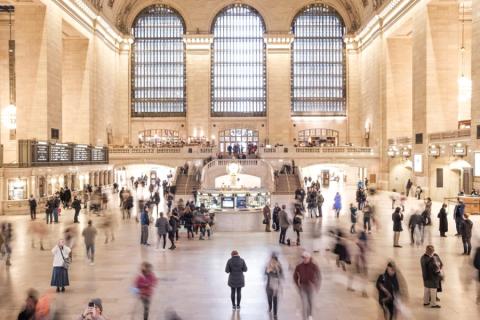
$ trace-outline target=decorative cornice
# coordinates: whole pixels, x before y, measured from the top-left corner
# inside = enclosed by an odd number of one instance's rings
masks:
[[[211,49],[211,45],[213,42],[213,35],[211,34],[187,34],[183,36],[183,40],[186,46],[186,50],[191,51],[208,51]]]
[[[266,33],[264,36],[264,41],[267,47],[267,49],[272,50],[290,50],[294,37],[292,33]]]

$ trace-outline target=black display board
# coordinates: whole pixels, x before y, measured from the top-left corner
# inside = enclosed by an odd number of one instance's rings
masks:
[[[91,161],[94,162],[102,162],[106,161],[106,149],[104,148],[95,148],[95,147],[91,149]]]
[[[72,161],[71,156],[71,149],[69,145],[63,144],[51,144],[50,147],[50,157],[49,161],[52,162],[70,162]]]
[[[86,162],[90,161],[90,149],[88,146],[80,145],[75,145],[73,149],[73,161],[76,162]]]
[[[82,164],[91,164],[108,163],[108,148],[104,147],[95,147],[88,145],[83,145],[59,143],[42,142],[25,140],[22,145],[28,146],[29,153],[31,151],[31,158],[21,165],[24,167],[29,165],[36,166],[61,165]]]
[[[33,157],[35,162],[48,162],[49,160],[49,145],[47,144],[37,144],[35,145],[34,146],[34,157]]]

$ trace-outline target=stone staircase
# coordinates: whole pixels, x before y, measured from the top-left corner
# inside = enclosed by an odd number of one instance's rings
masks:
[[[284,195],[289,194],[294,194],[296,189],[301,187],[301,184],[299,178],[296,174],[280,174],[275,177],[275,190],[274,194],[280,194]]]
[[[194,188],[199,191],[200,187],[200,183],[196,180],[194,175],[189,175],[181,174],[177,176],[176,183],[176,189],[175,193],[178,195],[192,195]]]

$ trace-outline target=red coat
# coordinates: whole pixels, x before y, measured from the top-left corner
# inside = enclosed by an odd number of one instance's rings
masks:
[[[153,293],[153,289],[157,283],[157,279],[153,273],[148,273],[150,274],[144,275],[143,273],[139,275],[135,281],[135,286],[139,291],[139,296],[142,298],[149,298],[151,297]]]

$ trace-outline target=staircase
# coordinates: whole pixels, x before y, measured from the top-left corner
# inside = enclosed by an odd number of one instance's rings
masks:
[[[280,194],[284,195],[289,194],[294,194],[296,189],[301,187],[301,184],[297,175],[295,174],[280,174],[275,177],[275,194]]]
[[[189,175],[181,174],[177,176],[176,185],[176,194],[179,195],[179,194],[184,195],[192,195],[192,193],[194,189],[199,190],[200,188],[200,183],[196,180],[194,175]]]

